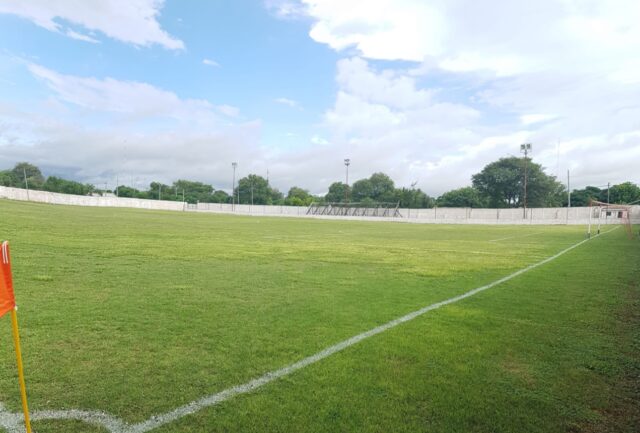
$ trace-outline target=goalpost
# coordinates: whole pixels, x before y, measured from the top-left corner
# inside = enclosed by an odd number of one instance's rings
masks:
[[[614,204],[606,203],[594,200],[590,200],[589,205],[589,219],[587,235],[590,239],[592,232],[592,225],[596,225],[593,221],[594,216],[597,216],[597,234],[600,234],[602,221],[604,219],[605,224],[610,224],[610,220],[619,221],[613,223],[621,224],[624,226],[629,238],[633,238],[633,232],[631,222],[631,215],[632,206],[628,205]]]

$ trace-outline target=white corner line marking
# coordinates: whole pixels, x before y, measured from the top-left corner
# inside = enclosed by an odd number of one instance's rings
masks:
[[[470,297],[505,282],[556,259],[557,258],[591,240],[585,239],[543,260],[528,266],[498,280],[456,296],[427,306],[331,346],[319,352],[280,369],[268,372],[261,376],[248,382],[199,399],[165,413],[152,416],[145,421],[135,424],[129,424],[106,412],[73,409],[69,410],[41,410],[32,412],[32,420],[78,420],[91,424],[103,427],[111,433],[145,433],[183,417],[197,412],[205,408],[217,405],[237,395],[251,392],[275,380],[288,375],[337,353],[366,339],[381,333],[423,315],[428,312]],[[7,433],[24,433],[23,418],[22,413],[13,413],[6,410],[0,401],[0,428],[4,428]],[[618,226],[612,229],[601,234],[606,234],[618,228]]]

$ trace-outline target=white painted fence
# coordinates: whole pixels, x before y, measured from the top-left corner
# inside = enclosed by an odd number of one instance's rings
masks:
[[[526,216],[522,209],[482,209],[460,208],[400,209],[402,218],[325,216],[316,216],[306,215],[307,207],[262,205],[240,205],[205,203],[190,205],[180,202],[112,197],[82,196],[6,187],[0,186],[0,198],[53,204],[86,206],[135,208],[161,210],[205,212],[259,216],[303,217],[329,219],[382,221],[382,220],[417,223],[467,224],[559,224],[582,225],[588,224],[590,210],[592,214],[592,223],[598,224],[599,212],[594,208],[583,207],[565,208],[537,208],[527,209]],[[618,224],[623,221],[616,215],[603,216],[600,224]],[[631,217],[633,224],[640,224],[640,206],[634,206]]]

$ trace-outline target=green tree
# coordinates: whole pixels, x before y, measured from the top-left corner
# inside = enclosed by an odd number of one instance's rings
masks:
[[[485,207],[485,203],[479,191],[473,187],[462,187],[464,188],[454,189],[443,194],[436,200],[439,207],[463,207],[480,208]]]
[[[40,189],[46,180],[38,167],[26,162],[20,162],[10,171],[15,184],[11,186],[24,188],[25,186],[24,179],[26,174],[28,186],[31,189]]]
[[[500,159],[485,166],[481,172],[472,176],[473,185],[488,202],[489,207],[519,207],[523,205],[525,158],[508,157]],[[527,159],[527,207],[559,206],[562,202],[564,188],[562,184],[556,181],[555,177],[545,174],[542,166]]]
[[[120,197],[131,198],[142,198],[141,195],[141,191],[131,187],[123,185],[119,185],[117,189],[119,198]]]
[[[383,173],[374,173],[367,179],[362,179],[354,182],[352,189],[352,196],[351,201],[356,202],[363,202],[366,198],[371,199],[371,202],[376,202],[380,203],[385,202],[391,202],[395,200],[396,192],[393,180],[387,175]]]
[[[15,176],[12,170],[3,170],[5,171],[0,171],[0,185],[8,187],[20,187],[19,184],[19,180],[15,178]]]
[[[366,198],[373,200],[373,193],[374,189],[372,184],[369,179],[362,179],[353,183],[352,188],[350,194],[349,201],[354,202],[363,202]]]
[[[623,204],[631,203],[636,202],[640,199],[640,187],[639,187],[631,182],[625,182],[620,184],[612,186],[609,192],[609,199],[610,203]],[[604,190],[602,195],[600,201],[606,201],[606,190]]]
[[[211,202],[214,203],[230,203],[231,201],[231,196],[227,193],[221,190],[217,190],[212,194],[212,198]]]
[[[284,198],[281,192],[276,189],[270,187],[266,179],[261,176],[253,174],[251,174],[238,181],[238,185],[235,190],[234,193],[239,195],[240,204],[258,204],[263,205],[278,204],[282,202]]]
[[[178,180],[173,183],[172,188],[173,192],[177,199],[181,201],[183,198],[183,193],[185,202],[194,204],[198,202],[212,202],[214,189],[211,185],[205,184],[200,182],[184,180]]]
[[[345,201],[345,194],[351,195],[350,187],[342,182],[335,182],[330,185],[328,193],[325,196],[325,201],[328,203],[339,203]]]
[[[571,193],[571,207],[589,206],[589,202],[592,200],[600,200],[602,195],[603,190],[597,187],[591,186],[587,186],[586,188],[573,190]],[[564,204],[566,207],[567,201],[565,197]],[[606,190],[604,190],[605,200],[606,202]]]
[[[163,184],[159,182],[151,182],[149,188],[147,192],[147,198],[152,199],[159,200],[157,199],[168,200],[175,200],[175,192],[169,185]]]
[[[79,195],[87,195],[94,191],[95,187],[90,184],[83,184],[79,182],[67,180],[56,176],[49,176],[43,184],[42,189],[46,191]]]
[[[410,188],[401,188],[394,191],[392,202],[398,202],[401,208],[432,208],[435,204],[434,199],[429,196],[420,189]]]
[[[313,196],[306,190],[295,186],[290,189],[284,202],[286,205],[297,206],[308,206],[315,201]]]
[[[394,181],[387,175],[383,173],[379,172],[371,175],[369,179],[371,187],[371,193],[370,197],[375,201],[380,202],[388,202],[393,201],[395,189]]]

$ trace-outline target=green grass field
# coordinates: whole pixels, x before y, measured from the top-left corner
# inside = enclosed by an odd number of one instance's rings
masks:
[[[544,259],[584,239],[585,227],[455,226],[226,216],[206,214],[52,206],[0,200],[0,237],[11,241],[14,278],[31,410],[80,409],[105,411],[132,424],[285,366],[350,337],[418,309],[491,282]],[[259,389],[159,427],[152,432],[586,432],[638,431],[640,424],[640,242],[618,229],[592,240],[546,264],[470,298],[423,315]],[[20,410],[9,317],[0,318],[0,400],[11,413]],[[45,420],[33,422],[36,432],[107,432],[79,421]]]

